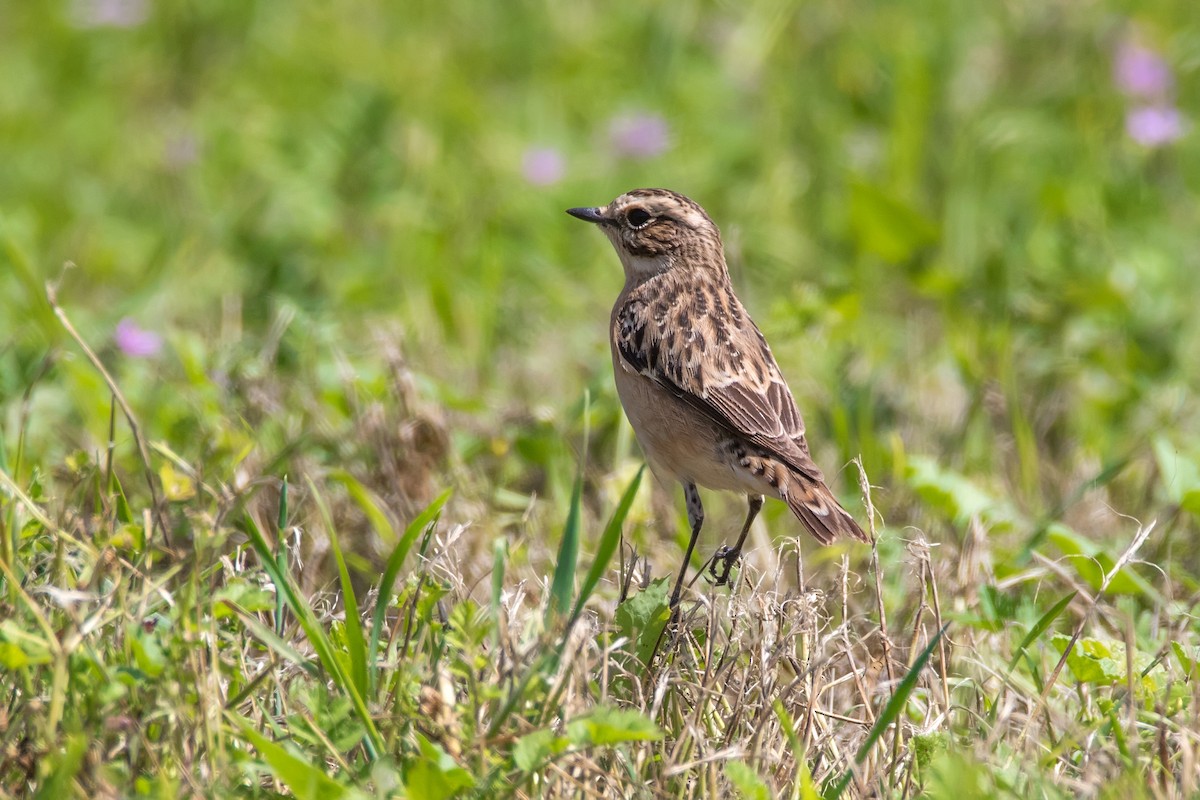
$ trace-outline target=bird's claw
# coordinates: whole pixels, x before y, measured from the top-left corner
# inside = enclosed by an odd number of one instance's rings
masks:
[[[709,571],[715,581],[716,586],[724,586],[730,582],[729,576],[732,570],[740,560],[740,550],[733,549],[723,545],[715,552],[710,564]],[[718,573],[718,563],[722,564],[722,569]]]

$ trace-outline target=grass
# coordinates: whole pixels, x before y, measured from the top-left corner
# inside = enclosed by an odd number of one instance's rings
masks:
[[[1189,2],[968,6],[950,3],[551,5],[540,3],[80,3],[5,6],[0,110],[0,468],[0,797],[1163,797],[1198,796],[1200,443],[1196,396],[1199,150],[1194,129],[1162,145],[1138,144],[1124,127],[1127,113],[1146,103],[1176,106],[1192,126],[1200,116],[1200,30]],[[770,340],[805,414],[815,455],[877,543],[815,548],[780,504],[767,504],[734,586],[691,585],[679,626],[667,626],[666,594],[687,534],[678,495],[648,477],[612,389],[603,329],[620,268],[602,240],[561,213],[643,185],[667,185],[697,198],[723,227],[736,285]],[[1118,52],[1132,41],[1159,54],[1173,78],[1154,98],[1124,93],[1113,78]],[[709,520],[694,569],[741,521],[738,499],[705,495]],[[141,352],[114,334],[123,317],[161,345]]]

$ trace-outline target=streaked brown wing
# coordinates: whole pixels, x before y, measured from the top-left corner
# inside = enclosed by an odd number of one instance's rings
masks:
[[[714,420],[815,481],[823,481],[822,473],[812,460],[804,436],[804,424],[792,396],[761,333],[738,304],[733,307],[736,313],[728,320],[683,317],[690,325],[680,324],[679,304],[685,301],[679,296],[649,301],[632,296],[616,316],[614,334],[620,356],[631,369],[652,379]],[[728,295],[727,302],[737,304],[737,299]]]

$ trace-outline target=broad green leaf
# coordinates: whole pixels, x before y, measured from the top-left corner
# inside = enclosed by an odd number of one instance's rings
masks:
[[[160,676],[166,667],[167,659],[158,641],[158,637],[152,632],[148,633],[144,631],[140,625],[131,625],[128,638],[137,667],[149,677],[154,678]]]
[[[50,663],[52,659],[50,645],[44,638],[28,632],[21,628],[15,620],[7,619],[0,623],[0,641],[11,647],[17,648],[26,659],[25,663],[37,665]],[[15,655],[11,657],[16,659]]]
[[[168,501],[180,502],[192,499],[196,494],[195,482],[188,476],[178,471],[170,461],[164,461],[159,470],[159,475],[162,485],[164,495]]]
[[[668,578],[662,578],[653,582],[644,590],[633,595],[617,607],[615,621],[621,635],[629,639],[638,658],[644,664],[648,664],[660,636],[670,617]]]
[[[294,755],[282,746],[268,739],[250,726],[248,722],[239,718],[237,721],[245,738],[260,754],[273,775],[290,789],[293,795],[301,800],[349,800],[362,797],[360,793],[335,781],[307,760]]]
[[[1019,516],[1010,504],[997,500],[965,477],[938,464],[934,459],[920,456],[911,456],[908,461],[906,475],[907,481],[925,501],[952,517],[957,524],[962,525],[977,517],[992,527],[1011,527]]]
[[[437,744],[431,742],[422,735],[417,733],[419,755],[407,765],[404,771],[404,778],[409,800],[445,800],[474,785],[474,777]]]
[[[1196,680],[1200,675],[1200,647],[1186,647],[1178,641],[1172,641],[1171,644],[1173,652],[1180,666],[1188,680]]]
[[[663,733],[654,722],[645,717],[641,712],[631,709],[620,709],[602,706],[596,708],[586,715],[571,720],[567,725],[567,737],[572,744],[579,747],[601,746],[630,741],[648,741],[662,739]]]
[[[19,669],[31,663],[29,656],[18,646],[11,642],[0,642],[0,667],[9,670],[14,670]],[[48,657],[44,663],[51,661]]]
[[[247,580],[237,579],[223,585],[215,594],[213,605],[214,613],[218,619],[231,614],[231,607],[225,605],[225,601],[247,612],[256,612],[269,610],[275,606],[275,598],[262,587]]]
[[[799,796],[798,800],[822,800],[817,786],[812,777],[807,761],[801,760],[798,767],[799,775]]]
[[[514,746],[512,753],[514,765],[519,769],[525,772],[532,772],[550,758],[563,752],[571,744],[568,738],[559,735],[549,729],[542,729],[521,737]]]
[[[737,791],[739,797],[749,800],[771,800],[773,796],[769,787],[759,774],[746,764],[739,761],[727,761],[724,770],[726,776]]]
[[[1171,501],[1193,514],[1200,514],[1200,465],[1194,460],[1183,454],[1164,437],[1157,437],[1154,441],[1153,446],[1161,480]]]
[[[35,800],[55,800],[76,796],[73,786],[74,780],[80,769],[89,746],[89,738],[81,733],[70,737],[64,749],[56,749],[46,756],[51,763],[47,779],[34,796]]]
[[[1083,683],[1107,684],[1125,680],[1126,667],[1125,650],[1124,643],[1093,638],[1080,638],[1067,658],[1067,665],[1076,680]],[[1066,650],[1070,637],[1064,634],[1058,634],[1051,640],[1060,654]]]
[[[1074,556],[1068,560],[1079,575],[1094,589],[1098,589],[1103,583],[1105,576],[1115,564],[1115,558],[1103,550],[1099,545],[1062,524],[1054,523],[1049,526],[1047,538],[1067,556]],[[1125,566],[1113,577],[1106,590],[1106,594],[1157,597],[1158,593],[1148,582],[1129,566]]]

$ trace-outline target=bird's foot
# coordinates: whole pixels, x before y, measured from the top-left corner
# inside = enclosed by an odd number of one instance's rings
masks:
[[[730,583],[730,573],[740,560],[741,550],[722,545],[715,553],[710,563],[709,571],[718,587]],[[718,572],[718,564],[721,564],[721,568]]]

